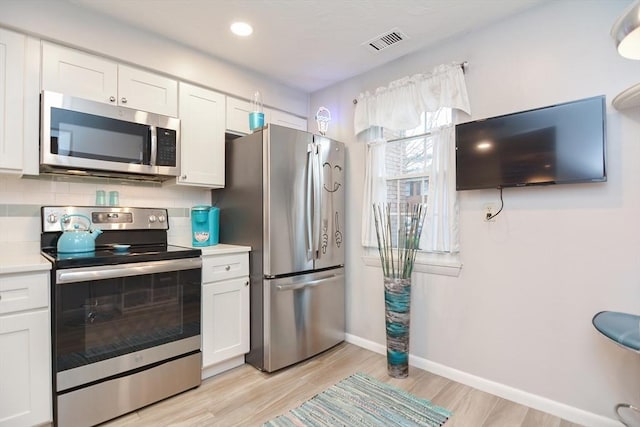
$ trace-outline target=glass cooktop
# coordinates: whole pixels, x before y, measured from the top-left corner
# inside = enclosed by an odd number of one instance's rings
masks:
[[[122,247],[114,247],[114,245],[98,246],[95,251],[75,253],[58,253],[55,248],[46,248],[42,249],[43,255],[51,261],[57,269],[106,265],[166,260],[199,257],[201,254],[201,250],[197,249],[172,245],[132,245],[126,248]]]

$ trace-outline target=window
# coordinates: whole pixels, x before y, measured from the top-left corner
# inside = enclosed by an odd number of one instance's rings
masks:
[[[433,155],[433,138],[430,134],[431,130],[452,124],[452,110],[448,108],[443,108],[433,113],[423,113],[420,125],[414,129],[403,131],[392,131],[385,129],[383,136],[387,143],[385,149],[385,168],[386,198],[391,205],[392,223],[392,229],[396,229],[397,223],[394,219],[400,210],[404,211],[405,204],[428,203],[429,183],[429,175],[431,170]],[[425,235],[423,231],[420,248],[425,249]]]
[[[367,264],[376,265],[374,255],[377,245],[372,206],[377,203],[390,202],[394,204],[394,212],[396,216],[401,203],[411,201],[426,201],[427,209],[420,245],[423,251],[416,256],[416,270],[438,274],[457,275],[460,269],[459,254],[457,194],[455,188],[455,131],[452,114],[453,109],[471,114],[463,70],[458,64],[436,66],[431,73],[407,76],[392,82],[386,87],[379,87],[375,91],[360,94],[354,113],[354,130],[359,139],[366,143],[364,187],[362,209],[362,245],[366,248],[364,259]],[[407,129],[417,124],[421,117],[422,121],[418,127],[407,131],[391,133],[390,129]],[[425,111],[437,112],[424,115]]]

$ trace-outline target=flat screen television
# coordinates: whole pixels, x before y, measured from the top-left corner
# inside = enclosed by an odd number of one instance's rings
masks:
[[[606,109],[604,95],[456,125],[456,190],[464,190],[539,185],[606,181],[605,156],[605,127]]]

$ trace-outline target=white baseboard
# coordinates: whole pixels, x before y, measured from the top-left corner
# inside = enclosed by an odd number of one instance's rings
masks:
[[[603,427],[621,427],[622,425],[619,421],[564,404],[556,401],[480,377],[422,358],[410,355],[409,360],[410,365],[447,378],[452,380],[511,401],[542,411],[584,426]],[[386,346],[350,334],[346,334],[345,341],[380,354],[386,355]]]
[[[202,380],[226,371],[241,365],[245,364],[245,356],[241,355],[221,362],[210,366],[203,367],[201,375]]]

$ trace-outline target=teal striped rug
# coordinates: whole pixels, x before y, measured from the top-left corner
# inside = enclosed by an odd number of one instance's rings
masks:
[[[442,426],[452,414],[449,410],[433,405],[430,401],[422,399],[391,385],[383,383],[363,373],[356,373],[320,393],[293,410],[266,423],[263,427],[329,427],[344,426],[353,427],[362,426],[381,427]]]

